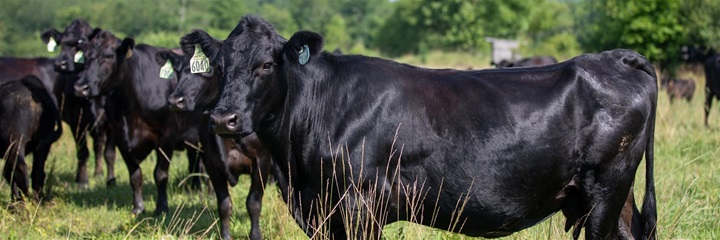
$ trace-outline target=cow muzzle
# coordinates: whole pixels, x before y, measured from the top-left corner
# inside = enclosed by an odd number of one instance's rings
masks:
[[[77,83],[75,84],[74,85],[75,95],[79,97],[88,97],[90,94],[90,88],[88,84],[86,83]]]
[[[176,111],[185,111],[187,110],[187,106],[185,100],[185,98],[181,96],[177,97],[178,96],[172,96],[168,98],[168,102],[170,105],[171,110]]]
[[[230,113],[224,114],[212,113],[210,116],[210,127],[212,131],[216,134],[221,135],[239,135],[239,126],[238,122],[239,118],[236,113]]]

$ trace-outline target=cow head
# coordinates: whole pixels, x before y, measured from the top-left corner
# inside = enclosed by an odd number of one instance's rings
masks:
[[[99,33],[101,30],[98,28],[93,29],[86,21],[79,19],[75,19],[66,27],[64,32],[60,32],[55,29],[51,29],[47,30],[41,34],[41,38],[44,43],[47,44],[51,41],[60,46],[60,53],[54,63],[56,71],[60,72],[71,73],[82,71],[84,66],[82,60],[83,53],[79,52],[88,44],[95,34]]]
[[[132,50],[135,44],[133,38],[126,38],[122,41],[108,31],[100,31],[85,49],[85,69],[80,75],[80,79],[74,84],[76,96],[85,97],[93,97],[110,91],[122,83],[118,81],[111,81],[118,78],[121,73],[120,68],[126,60],[132,56]]]
[[[156,57],[157,64],[164,65],[169,61],[171,64],[178,81],[174,91],[168,96],[168,102],[172,110],[177,111],[194,111],[199,108],[207,106],[215,102],[219,96],[219,86],[218,79],[215,74],[215,71],[212,67],[209,72],[198,73],[192,74],[189,63],[193,52],[183,52],[183,54],[178,54],[169,50],[157,52]]]
[[[284,96],[284,88],[277,79],[277,68],[281,64],[280,51],[285,41],[274,29],[271,24],[256,16],[244,16],[225,41],[215,40],[206,33],[200,30],[196,30],[180,39],[185,52],[193,52],[197,43],[205,54],[210,59],[211,65],[216,66],[219,73],[222,77],[222,92],[219,100],[211,115],[211,126],[217,134],[245,136],[253,132],[260,124],[273,118],[273,112],[280,104]]]
[[[680,56],[682,61],[690,63],[704,63],[707,58],[712,55],[713,55],[713,52],[708,50],[704,47],[699,47],[699,48],[691,46],[682,46]]]

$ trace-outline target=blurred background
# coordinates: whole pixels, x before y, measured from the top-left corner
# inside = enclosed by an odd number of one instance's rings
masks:
[[[139,42],[172,48],[178,44],[178,38],[194,28],[204,29],[216,38],[224,39],[244,14],[257,14],[270,21],[282,35],[288,38],[297,30],[309,30],[322,33],[326,39],[326,50],[341,49],[344,53],[361,54],[394,58],[409,55],[420,56],[419,62],[424,64],[434,51],[468,53],[479,62],[489,64],[490,45],[484,38],[489,37],[516,40],[521,44],[516,53],[522,56],[549,55],[564,60],[582,53],[617,48],[628,48],[636,50],[664,68],[674,71],[679,62],[679,49],[681,45],[702,46],[716,49],[720,48],[720,0],[446,0],[442,1],[432,0],[157,0],[153,1],[133,0],[2,0],[0,11],[0,56],[49,56],[39,38],[40,32],[51,27],[61,29],[75,18],[83,18],[93,26],[110,30],[120,37],[134,37]]]

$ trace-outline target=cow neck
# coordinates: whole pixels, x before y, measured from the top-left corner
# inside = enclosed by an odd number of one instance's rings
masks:
[[[37,70],[36,68],[37,73],[34,73],[42,82],[44,86],[48,91],[50,93],[52,93],[56,85],[59,74],[55,71],[54,66],[54,59],[42,58],[37,58]]]
[[[125,60],[121,66],[118,73],[118,79],[120,81],[119,93],[125,102],[132,104],[134,108],[147,113],[163,110],[168,110],[166,97],[169,90],[169,85],[165,79],[159,78],[158,74],[160,67],[156,64],[152,58],[156,51],[150,51],[148,46],[139,45],[133,49],[133,54],[130,58]]]

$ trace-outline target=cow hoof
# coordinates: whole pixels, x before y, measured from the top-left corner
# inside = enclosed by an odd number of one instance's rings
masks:
[[[156,209],[154,214],[157,216],[160,216],[167,213],[168,211],[167,207],[163,207],[165,208],[158,208]]]
[[[85,183],[78,183],[78,189],[83,190],[87,190],[89,189],[89,185],[86,181]]]
[[[260,232],[259,231],[255,231],[251,230],[251,234],[249,235],[249,239],[254,240],[261,240],[262,238],[262,236]]]
[[[137,217],[138,216],[142,213],[144,212],[144,208],[135,207],[131,212],[133,216],[133,217]]]
[[[232,238],[229,232],[229,231],[225,232],[221,234],[222,235],[222,239],[227,240],[232,240]],[[250,237],[250,239],[256,239],[251,237]]]
[[[106,187],[113,187],[117,185],[116,180],[117,179],[114,178],[107,180],[106,185]]]
[[[102,171],[97,171],[95,172],[94,173],[94,177],[97,178],[102,177],[103,175]]]

